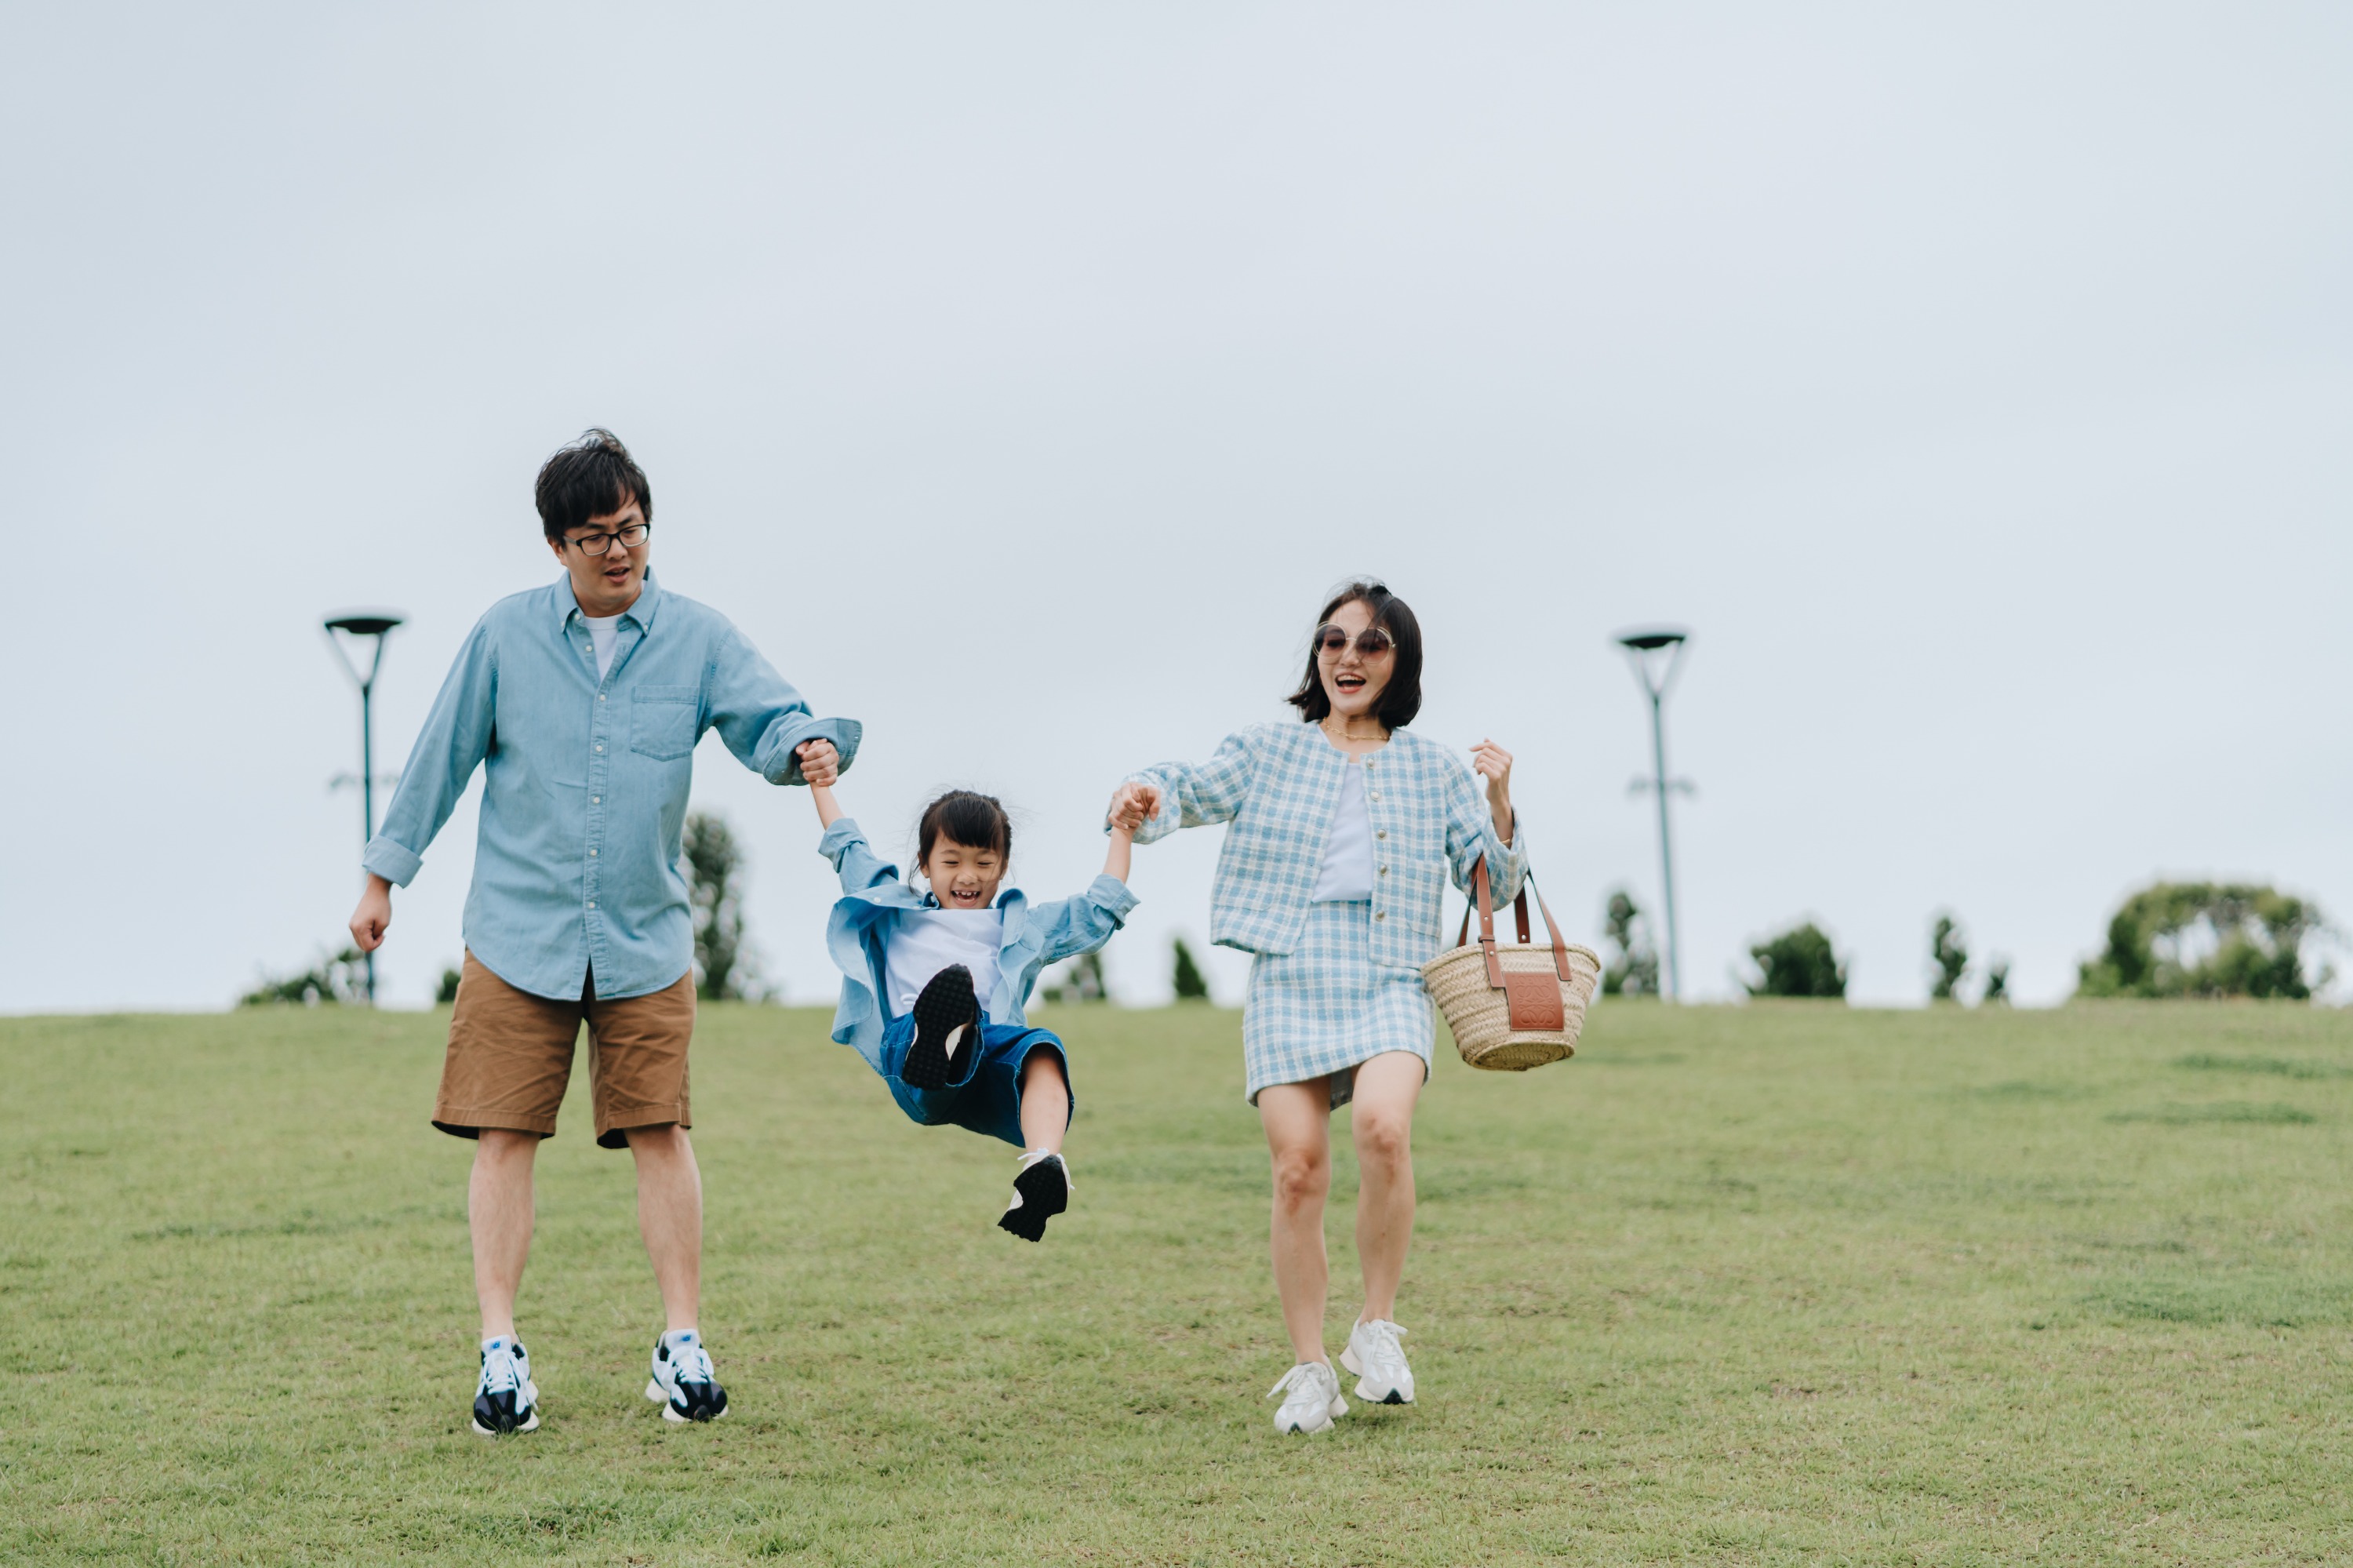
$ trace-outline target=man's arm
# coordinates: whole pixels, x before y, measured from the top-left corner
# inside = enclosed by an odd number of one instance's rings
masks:
[[[776,673],[736,628],[729,626],[710,666],[709,716],[724,743],[739,761],[779,785],[806,783],[799,747],[816,738],[829,741],[837,753],[837,771],[846,771],[853,763],[863,728],[855,719],[817,717],[797,691]]]
[[[362,860],[368,882],[349,925],[355,945],[364,953],[380,947],[391,921],[390,889],[409,883],[421,864],[421,853],[446,823],[472,775],[488,753],[494,716],[497,677],[495,650],[486,625],[478,624],[463,645],[427,718],[377,833],[365,847]]]

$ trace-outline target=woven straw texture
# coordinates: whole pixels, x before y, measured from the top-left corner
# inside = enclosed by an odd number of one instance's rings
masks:
[[[1421,967],[1426,989],[1443,1012],[1463,1060],[1475,1069],[1521,1071],[1571,1056],[1600,975],[1598,955],[1582,946],[1562,945],[1572,979],[1561,984],[1565,1028],[1557,1032],[1512,1031],[1504,993],[1490,987],[1481,948],[1476,943],[1452,948]],[[1552,948],[1498,943],[1496,949],[1503,969],[1511,972],[1556,973]]]

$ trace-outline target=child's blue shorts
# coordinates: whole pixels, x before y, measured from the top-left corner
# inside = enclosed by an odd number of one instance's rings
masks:
[[[977,1050],[968,1039],[955,1054],[956,1079],[942,1089],[920,1089],[906,1085],[898,1075],[915,1035],[915,1022],[911,1013],[890,1020],[881,1040],[882,1074],[895,1100],[909,1118],[921,1125],[955,1125],[1025,1148],[1019,1122],[1021,1073],[1031,1050],[1050,1050],[1060,1063],[1067,1086],[1071,1071],[1062,1044],[1053,1033],[1034,1027],[990,1024],[983,1014]],[[1075,1110],[1075,1090],[1071,1093],[1071,1109]]]

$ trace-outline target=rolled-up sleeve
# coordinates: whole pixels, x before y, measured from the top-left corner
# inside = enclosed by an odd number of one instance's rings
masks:
[[[488,754],[494,722],[497,677],[496,644],[486,622],[477,625],[460,650],[416,742],[379,830],[364,849],[363,868],[397,885],[406,886],[421,867],[422,853],[449,818],[475,770]]]
[[[806,784],[796,748],[809,740],[825,739],[833,743],[844,773],[851,767],[862,735],[862,726],[854,719],[816,716],[799,693],[775,670],[736,629],[730,627],[715,651],[707,676],[709,716],[727,747],[744,765],[776,785]]]
[[[1528,865],[1525,813],[1514,806],[1514,837],[1507,846],[1495,832],[1491,809],[1471,772],[1456,765],[1450,768],[1447,851],[1456,887],[1469,895],[1473,868],[1482,857],[1487,860],[1492,900],[1498,908],[1516,897]]]

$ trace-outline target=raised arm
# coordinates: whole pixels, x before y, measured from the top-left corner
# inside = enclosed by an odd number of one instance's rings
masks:
[[[1528,864],[1525,833],[1508,796],[1511,757],[1491,742],[1483,741],[1474,751],[1476,776],[1450,758],[1446,846],[1454,885],[1467,894],[1470,890],[1473,865],[1483,856],[1487,860],[1492,896],[1498,907],[1515,898]],[[1483,798],[1478,780],[1485,780]]]
[[[1133,842],[1146,845],[1182,827],[1193,827],[1232,820],[1247,799],[1253,775],[1254,758],[1248,731],[1229,736],[1206,763],[1166,762],[1141,770],[1125,780],[1115,794],[1110,814],[1140,817]]]
[[[854,760],[863,728],[855,719],[817,717],[796,689],[782,678],[740,631],[730,626],[714,653],[705,673],[707,713],[725,745],[744,764],[776,785],[805,783],[800,747],[810,740],[824,739],[835,748],[838,771],[847,771]]]

